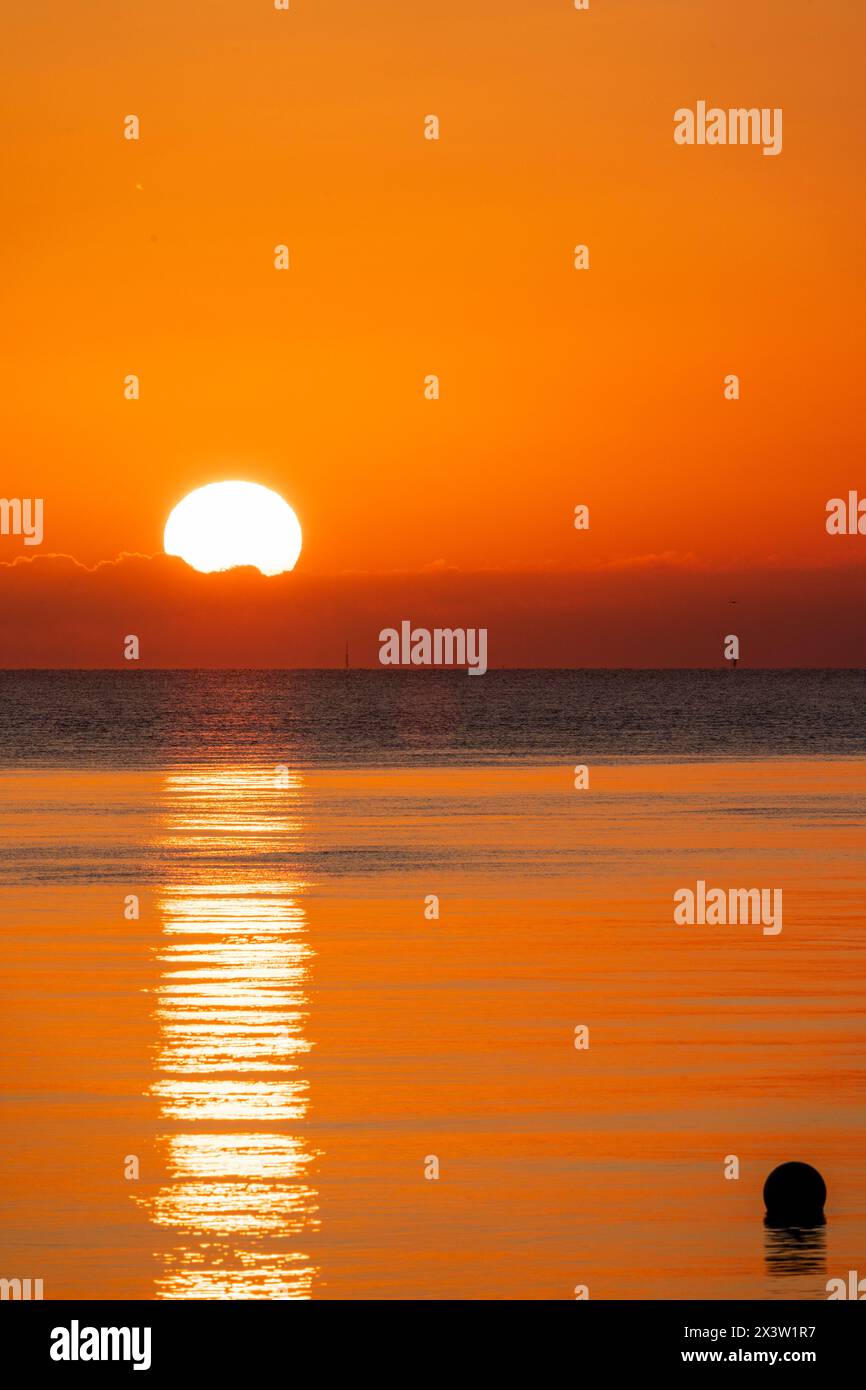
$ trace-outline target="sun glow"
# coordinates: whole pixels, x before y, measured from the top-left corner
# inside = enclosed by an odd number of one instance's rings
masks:
[[[265,575],[272,576],[294,569],[303,543],[301,529],[296,513],[277,493],[258,484],[239,481],[227,481],[206,485],[191,492],[173,509],[167,520],[164,533],[164,553],[180,557],[195,570],[210,573],[245,565],[257,567]]]

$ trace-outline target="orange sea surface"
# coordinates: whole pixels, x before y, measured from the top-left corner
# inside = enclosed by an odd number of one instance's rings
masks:
[[[865,771],[863,760],[592,766],[588,790],[575,791],[573,767],[275,772],[273,767],[121,772],[7,772],[0,775],[2,833],[0,1031],[4,1141],[0,1155],[0,1276],[43,1278],[45,1298],[573,1299],[579,1285],[594,1299],[824,1298],[827,1279],[866,1269],[864,1074],[866,951],[863,934]],[[767,938],[758,925],[676,927],[672,894],[701,880],[718,887],[783,889],[783,931]],[[764,1228],[761,1186],[772,1166],[791,1158],[817,1165],[828,1185],[827,1226],[799,1235]],[[577,1026],[589,1028],[589,1048],[574,1047]],[[739,1180],[724,1178],[730,1155],[739,1158]],[[429,895],[439,897],[439,919],[424,916]],[[141,915],[124,916],[133,893]]]

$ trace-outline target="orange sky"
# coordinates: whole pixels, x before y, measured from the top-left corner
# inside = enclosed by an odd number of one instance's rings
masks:
[[[567,0],[293,1],[290,13],[234,2],[118,6],[99,0],[85,7],[22,7],[6,18],[0,114],[6,132],[2,378],[3,495],[45,498],[45,553],[65,553],[88,565],[128,552],[158,553],[168,510],[195,485],[242,476],[278,489],[297,510],[305,532],[299,575],[418,570],[437,564],[468,572],[595,568],[659,554],[686,568],[801,571],[790,601],[810,592],[810,567],[864,564],[866,538],[829,538],[823,529],[826,500],[866,486],[863,462],[862,174],[866,119],[860,71],[866,12],[846,0],[595,1],[581,14]],[[678,148],[673,141],[673,110],[696,102],[784,108],[784,152],[773,160],[753,148]],[[17,537],[0,537],[0,563],[34,555]],[[574,243],[589,243],[591,271],[572,269]],[[292,270],[273,270],[273,246],[289,243]],[[723,400],[726,373],[741,375],[742,400]],[[140,374],[142,400],[123,400],[123,377]],[[141,117],[140,142],[121,138],[126,113]],[[421,138],[427,113],[443,122],[438,144]],[[424,400],[423,378],[440,374],[442,400]],[[573,530],[577,502],[590,505],[590,532]],[[0,571],[0,606],[9,604],[9,572]]]

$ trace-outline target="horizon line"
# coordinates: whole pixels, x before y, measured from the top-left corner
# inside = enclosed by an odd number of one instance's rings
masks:
[[[137,672],[160,673],[265,673],[294,674],[338,672],[345,676],[360,673],[378,673],[390,678],[396,675],[429,676],[438,674],[442,675],[465,676],[468,668],[464,666],[359,666],[346,668],[341,664],[313,667],[241,666],[144,666],[128,663],[127,665],[70,667],[32,666],[0,666],[0,674],[33,674],[60,673],[67,674]],[[866,671],[866,666],[745,666],[738,662],[736,667],[711,665],[695,666],[489,666],[484,674],[518,672],[537,673],[564,672],[607,673],[614,672],[716,672],[730,675],[745,672],[829,672],[850,673]]]

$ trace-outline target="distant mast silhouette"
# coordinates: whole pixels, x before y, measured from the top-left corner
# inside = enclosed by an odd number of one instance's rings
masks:
[[[348,671],[349,669],[349,644],[347,639],[345,650],[345,670]]]

